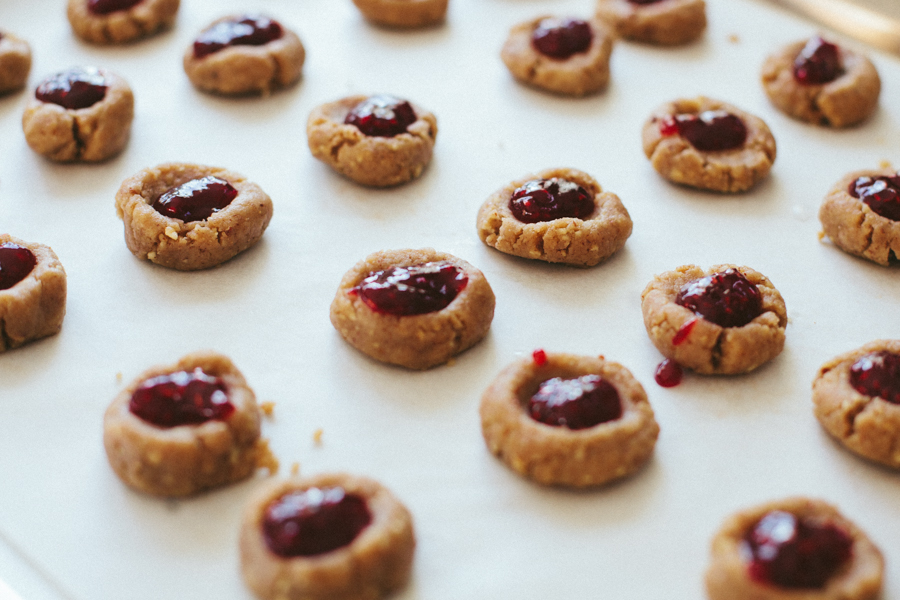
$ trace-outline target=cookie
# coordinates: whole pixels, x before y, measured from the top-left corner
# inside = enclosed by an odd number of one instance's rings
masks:
[[[581,488],[600,485],[627,476],[641,468],[652,454],[659,431],[652,409],[642,386],[624,366],[602,358],[536,351],[533,356],[516,361],[501,372],[483,394],[480,407],[483,436],[490,451],[516,472],[541,484]]]
[[[384,26],[402,28],[412,28],[429,26],[442,22],[447,12],[448,0],[352,0],[367,21]]]
[[[273,213],[272,203],[268,195],[258,186],[237,173],[220,168],[186,163],[165,163],[139,172],[122,183],[115,197],[116,212],[123,221],[126,245],[135,256],[165,267],[181,270],[197,270],[212,267],[228,260],[257,243],[267,228]]]
[[[0,31],[0,95],[21,89],[25,86],[30,70],[32,60],[30,46],[26,41],[6,31]]]
[[[632,222],[628,212],[614,193],[604,192],[596,180],[584,172],[573,169],[550,169],[515,180],[490,196],[480,208],[477,218],[478,235],[484,243],[502,252],[526,258],[585,267],[596,265],[623,247],[632,230]]]
[[[492,321],[495,303],[493,291],[482,273],[470,264],[450,254],[426,248],[419,250],[398,250],[377,252],[360,261],[343,276],[330,309],[331,322],[343,338],[358,350],[378,361],[421,370],[437,366],[478,343],[486,334]]]
[[[121,152],[127,144],[134,113],[134,99],[131,89],[125,80],[108,70],[89,67],[76,67],[47,78],[37,87],[23,114],[22,123],[26,141],[33,150],[51,160],[61,162],[96,162],[105,160]]]
[[[852,172],[840,179],[827,194],[819,211],[819,218],[825,233],[838,248],[850,254],[862,257],[884,266],[896,263],[900,252],[900,175],[892,169],[879,169]]]
[[[243,376],[227,357],[211,352],[200,352],[186,356],[173,365],[159,366],[145,371],[116,396],[105,412],[103,427],[103,441],[109,463],[119,478],[131,488],[152,495],[168,497],[185,496],[245,479],[261,467],[274,471],[277,463],[260,437],[260,416],[253,391],[248,386]]]
[[[771,102],[781,111],[794,118],[811,123],[838,128],[857,124],[868,118],[876,110],[881,87],[879,75],[873,64],[867,57],[845,47],[833,44],[816,36],[810,39],[792,43],[767,58],[762,69],[762,85]]]
[[[26,242],[6,234],[0,234],[0,352],[19,347],[28,342],[59,333],[66,310],[67,280],[64,268],[51,248],[42,244]]]
[[[171,27],[175,20],[179,6],[179,0],[68,0],[67,11],[68,19],[75,34],[87,42],[98,44],[123,44],[147,37],[161,30]]]
[[[812,387],[815,414],[825,430],[850,450],[861,456],[895,469],[900,469],[900,340],[878,340],[826,362],[819,370]]]
[[[884,565],[881,552],[861,530],[834,507],[820,500],[801,497],[795,497],[766,503],[737,513],[728,518],[712,540],[710,565],[706,574],[706,587],[708,600],[875,600],[882,587]]]
[[[275,20],[258,14],[224,16],[202,31],[185,53],[183,59],[184,70],[192,84],[203,92],[225,95],[266,94],[295,83],[300,77],[305,58],[305,50],[298,36]]]
[[[612,38],[605,25],[599,21],[543,16],[517,25],[512,28],[501,51],[501,58],[513,76],[519,81],[534,87],[563,95],[582,96],[600,91],[606,87],[610,76],[609,61],[613,45]]]
[[[620,37],[637,41],[663,45],[677,45],[690,42],[698,38],[704,32],[707,23],[704,0],[598,0],[596,6],[596,16],[608,24]]]
[[[641,305],[644,324],[651,341],[663,355],[686,367],[703,374],[737,374],[751,371],[780,354],[784,345],[787,320],[786,307],[781,295],[768,278],[749,267],[724,264],[705,269],[692,265],[682,266],[654,277],[641,294]]]
[[[656,170],[665,178],[676,183],[719,192],[741,192],[749,189],[768,175],[776,156],[776,143],[768,127],[762,120],[731,105],[701,96],[693,99],[681,99],[663,105],[656,109],[643,127],[642,140],[644,152]]]
[[[382,485],[372,479],[337,473],[273,482],[258,493],[245,508],[240,531],[240,553],[242,574],[247,585],[260,600],[378,600],[405,586],[410,576],[415,546],[412,518],[408,510]]]

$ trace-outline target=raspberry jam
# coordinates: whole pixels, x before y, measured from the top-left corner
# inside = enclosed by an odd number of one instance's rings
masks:
[[[542,349],[535,349],[532,354],[532,359],[535,365],[539,366],[537,367],[543,366],[547,363],[548,359],[546,352]]]
[[[674,387],[681,383],[683,376],[683,370],[679,364],[670,359],[664,359],[658,366],[655,372],[654,378],[657,384],[666,388]]]
[[[900,221],[900,174],[892,176],[864,177],[858,178],[849,185],[848,192],[851,196],[858,198],[872,209],[876,214],[894,221]]]
[[[631,4],[644,5],[646,5],[658,3],[663,1],[665,0],[628,0]]]
[[[841,62],[839,48],[834,44],[827,42],[817,35],[809,40],[793,62],[793,74],[796,81],[804,85],[812,85],[828,83],[836,79],[845,72]]]
[[[736,269],[730,268],[722,272],[712,274],[686,283],[676,296],[675,302],[701,316],[707,320],[722,327],[739,327],[747,324],[762,313],[762,298],[758,288]]]
[[[282,37],[283,29],[279,22],[259,15],[245,15],[232,20],[220,21],[201,33],[193,44],[193,51],[195,58],[200,59],[231,46],[260,46]]]
[[[392,267],[386,270],[371,273],[358,285],[350,290],[349,294],[358,296],[367,306],[375,312],[397,316],[419,315],[437,311],[447,307],[468,284],[468,276],[462,270],[446,261],[419,264],[405,267]]]
[[[740,117],[722,110],[706,111],[699,114],[687,114],[669,115],[660,121],[660,133],[665,136],[680,135],[700,151],[721,151],[734,149],[743,145],[747,136],[746,126]]]
[[[409,102],[386,94],[379,94],[367,98],[352,108],[346,117],[344,123],[355,126],[364,134],[371,137],[392,137],[407,132],[407,128],[418,119],[415,112]]]
[[[754,581],[791,589],[815,589],[824,587],[827,582],[852,555],[853,542],[848,533],[834,524],[805,518],[798,518],[790,513],[782,511],[772,511],[761,518],[745,536],[742,548],[749,560],[748,573]]]
[[[687,321],[681,326],[673,337],[672,342],[673,346],[678,346],[685,342],[696,325],[698,321],[697,317]]]
[[[7,242],[0,245],[0,290],[6,290],[11,288],[21,281],[31,273],[37,263],[36,256],[28,249],[11,242]]]
[[[288,493],[269,504],[265,511],[262,524],[263,536],[268,548],[277,555],[284,557],[313,556],[326,553],[348,545],[371,523],[372,518],[366,502],[362,497],[347,493],[340,487],[312,488]]]
[[[555,178],[530,180],[514,191],[508,205],[515,218],[524,223],[545,222],[567,217],[585,219],[595,211],[594,197],[576,183],[560,178]]]
[[[105,77],[96,68],[87,68],[77,67],[52,76],[46,79],[36,88],[35,97],[42,102],[56,104],[67,109],[81,109],[89,107],[104,99],[108,87]]]
[[[900,404],[900,355],[887,351],[878,351],[866,355],[858,359],[850,368],[850,384],[859,393],[867,396],[881,398],[888,402],[895,404]]]
[[[227,207],[238,194],[237,190],[225,180],[211,176],[191,180],[166,192],[151,205],[155,210],[164,216],[189,222],[206,220],[213,214]]]
[[[229,400],[226,385],[221,379],[207,374],[198,367],[191,372],[182,371],[156,376],[144,381],[131,397],[129,408],[131,412],[146,422],[163,428],[199,424],[212,420],[226,420],[236,409]]]
[[[559,60],[565,60],[575,54],[587,51],[591,44],[593,37],[593,33],[589,24],[585,21],[577,19],[548,17],[541,20],[532,32],[531,41],[534,48],[544,55]]]
[[[530,400],[528,406],[529,415],[536,421],[553,426],[564,426],[572,430],[584,429],[620,418],[622,414],[622,407],[618,392],[611,384],[600,376],[591,374],[572,379],[554,378],[543,382],[537,392]]]
[[[103,15],[125,10],[129,9],[140,3],[144,0],[88,0],[87,7],[90,12],[94,14]]]

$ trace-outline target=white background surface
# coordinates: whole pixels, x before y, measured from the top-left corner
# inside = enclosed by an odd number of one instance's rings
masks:
[[[34,598],[113,599],[205,598],[247,600],[238,569],[236,542],[240,511],[260,479],[183,501],[165,501],[126,490],[108,467],[101,444],[101,414],[119,388],[146,368],[207,347],[230,355],[263,401],[276,401],[275,417],[263,426],[285,468],[297,460],[305,473],[344,470],[376,477],[395,491],[414,513],[419,541],[414,573],[402,599],[610,597],[625,600],[700,598],[710,539],[725,516],[742,507],[799,493],[833,501],[873,537],[888,559],[885,598],[900,598],[900,476],[842,451],[820,428],[811,412],[810,383],[822,362],[875,338],[900,336],[897,272],[846,255],[818,239],[816,212],[825,192],[843,173],[897,159],[900,107],[900,64],[892,57],[872,53],[884,81],[881,108],[862,128],[836,132],[793,122],[769,105],[757,81],[765,54],[816,29],[767,4],[748,0],[709,0],[709,31],[699,43],[668,50],[620,42],[612,55],[612,84],[605,94],[578,100],[550,96],[515,84],[497,57],[509,26],[543,13],[589,15],[590,0],[453,0],[446,26],[419,32],[392,32],[366,25],[349,0],[184,0],[175,30],[127,47],[92,47],[74,39],[65,20],[63,0],[0,4],[0,24],[31,42],[35,59],[28,90],[0,99],[0,231],[53,246],[69,274],[68,312],[61,335],[0,356],[0,570],[0,575]],[[513,474],[486,452],[476,412],[481,392],[503,365],[536,348],[606,356],[628,366],[647,389],[662,430],[654,459],[626,482],[582,493],[541,488]],[[328,323],[328,306],[343,272],[373,250],[425,246],[450,251],[483,269],[497,296],[497,311],[489,337],[451,366],[416,374],[370,361],[344,343]],[[653,383],[652,372],[661,358],[644,333],[638,295],[653,275],[682,264],[744,263],[768,275],[786,298],[790,320],[785,352],[773,362],[741,378],[687,376],[682,385],[666,391]],[[205,272],[178,273],[138,261],[127,251],[112,200],[121,181],[142,168],[172,159],[225,166],[259,183],[275,201],[275,217],[261,244],[225,265]],[[622,198],[635,223],[626,249],[598,268],[580,270],[511,258],[483,246],[474,231],[475,211],[490,193],[516,177],[555,165],[584,169]],[[779,155],[770,178],[746,195],[702,194],[668,184],[654,172],[640,150],[640,127],[651,109],[667,100],[701,93],[731,102],[766,119],[778,141]],[[419,181],[384,192],[358,187],[310,157],[304,123],[312,107],[348,94],[390,92],[431,108],[440,122],[434,161]],[[135,89],[136,115],[130,144],[122,155],[103,165],[54,165],[29,151],[19,121],[28,95],[43,77],[76,64],[98,65],[121,73]],[[302,82],[269,98],[221,99],[194,91],[181,69],[181,54],[201,28],[220,15],[250,9],[264,10],[297,31],[309,51]],[[320,448],[311,439],[317,428],[325,430]]]

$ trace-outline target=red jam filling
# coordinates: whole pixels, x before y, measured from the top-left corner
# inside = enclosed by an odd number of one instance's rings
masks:
[[[736,269],[730,268],[725,271],[708,275],[685,284],[676,296],[675,302],[711,322],[723,327],[739,327],[747,324],[762,313],[762,298],[758,288]]]
[[[859,393],[867,396],[881,398],[888,402],[895,404],[900,404],[900,355],[887,351],[878,351],[866,355],[858,359],[850,368],[850,384]]]
[[[866,176],[858,178],[849,185],[848,192],[851,196],[859,199],[870,207],[876,214],[894,221],[900,221],[900,174],[891,176],[870,177]]]
[[[534,48],[544,55],[554,59],[565,60],[575,54],[587,51],[591,44],[593,37],[592,29],[587,22],[579,19],[549,17],[542,19],[532,33],[531,42]]]
[[[665,0],[628,0],[629,3],[640,5],[646,5],[658,3],[663,1]]]
[[[347,493],[340,487],[326,488],[312,488],[288,493],[274,501],[266,508],[262,523],[263,537],[269,549],[281,557],[316,556],[347,546],[371,523],[372,518],[366,502],[362,497]]]
[[[673,337],[672,342],[673,346],[678,346],[685,342],[688,338],[691,332],[698,322],[696,317],[685,322],[679,329]]]
[[[546,222],[565,217],[585,219],[595,211],[594,197],[576,183],[560,178],[530,180],[514,191],[508,205],[515,218],[524,223]]]
[[[227,207],[238,194],[237,190],[225,180],[211,176],[192,180],[169,190],[157,199],[152,205],[155,210],[164,216],[181,220],[185,222],[200,221],[208,219],[211,215]]]
[[[532,357],[533,361],[538,367],[542,366],[546,364],[548,359],[546,353],[543,349],[538,349],[532,352]]]
[[[834,44],[828,42],[817,36],[810,39],[801,51],[795,58],[793,65],[793,75],[797,82],[804,85],[824,84],[835,80],[845,72],[841,62],[839,47]]]
[[[655,372],[654,378],[657,384],[666,388],[674,387],[681,383],[683,376],[683,371],[680,365],[671,359],[664,359],[658,366]]]
[[[61,72],[46,79],[36,88],[35,97],[42,102],[56,104],[67,109],[81,109],[89,107],[102,100],[105,96],[108,86],[105,78],[97,69],[76,67],[67,71]]]
[[[468,277],[464,271],[446,261],[419,264],[405,267],[392,267],[386,270],[371,273],[358,285],[348,292],[352,295],[356,295],[371,309],[375,312],[397,316],[419,315],[438,311],[449,305],[467,285]]]
[[[199,424],[212,420],[226,420],[235,410],[234,405],[229,401],[226,384],[219,378],[207,374],[198,367],[191,372],[182,371],[156,376],[144,381],[131,397],[129,408],[132,413],[149,423],[163,428]]]
[[[662,119],[659,126],[660,132],[663,136],[681,135],[699,151],[721,151],[734,149],[742,146],[745,142],[747,135],[747,129],[742,119],[736,115],[722,110],[706,111],[699,114],[686,114],[670,115]]]
[[[554,378],[543,382],[535,395],[530,399],[528,407],[529,415],[536,421],[553,426],[564,426],[572,430],[584,429],[620,418],[622,414],[622,407],[618,392],[611,384],[600,376],[591,374],[572,379]]]
[[[832,523],[821,523],[810,519],[798,518],[790,513],[782,511],[772,511],[761,518],[745,536],[742,550],[748,554],[748,571],[751,578],[756,582],[792,589],[816,589],[824,587],[826,583],[852,555],[853,542],[847,532]]]
[[[6,290],[11,288],[24,279],[33,270],[37,263],[36,256],[28,249],[11,242],[7,242],[0,245],[0,290]]]
[[[282,37],[283,29],[279,22],[269,18],[257,15],[245,15],[234,20],[223,21],[215,24],[200,34],[193,44],[193,51],[195,58],[203,58],[231,46],[260,46]]]
[[[379,94],[367,98],[352,108],[346,117],[344,123],[355,126],[364,134],[371,137],[393,137],[402,133],[406,133],[409,126],[417,120],[415,112],[409,102],[386,94]]]
[[[94,14],[103,15],[125,10],[130,9],[144,0],[88,0],[87,6],[89,11]]]

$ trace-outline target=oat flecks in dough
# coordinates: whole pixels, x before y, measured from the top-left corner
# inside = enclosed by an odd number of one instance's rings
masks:
[[[181,0],[143,0],[131,8],[106,14],[95,14],[88,9],[88,0],[68,0],[67,16],[75,34],[85,41],[97,44],[122,44],[138,40],[170,27],[175,21]]]
[[[371,22],[382,26],[402,28],[414,28],[431,26],[443,22],[447,11],[448,0],[352,0],[364,17]]]
[[[26,41],[6,31],[0,31],[0,81],[0,95],[21,89],[25,86],[29,75],[32,61],[30,46]]]
[[[610,25],[619,36],[628,39],[662,45],[677,45],[690,42],[700,37],[707,25],[704,0],[663,0],[652,4],[640,5],[624,0],[597,0],[596,11],[597,17]]]

